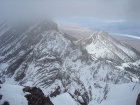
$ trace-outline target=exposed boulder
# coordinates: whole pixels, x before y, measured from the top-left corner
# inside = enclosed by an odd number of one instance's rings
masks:
[[[36,87],[30,87],[28,86],[24,88],[23,89],[24,92],[28,92],[32,94],[26,94],[25,96],[28,101],[28,105],[53,105],[53,103],[51,102],[49,97],[45,97],[45,96],[41,89]]]

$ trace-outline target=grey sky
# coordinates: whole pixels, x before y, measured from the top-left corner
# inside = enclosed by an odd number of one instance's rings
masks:
[[[140,0],[23,0],[25,1],[19,0],[0,0],[0,18],[10,18],[14,19],[35,18],[33,17],[41,18],[45,18],[49,16],[50,17],[55,18],[64,17],[62,18],[73,17],[89,17],[103,20],[118,21],[124,20],[129,21],[131,21],[140,22]]]

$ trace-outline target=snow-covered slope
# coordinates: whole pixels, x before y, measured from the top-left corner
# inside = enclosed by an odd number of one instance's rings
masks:
[[[0,45],[0,78],[3,82],[7,84],[29,86],[36,86],[42,88],[44,92],[48,95],[55,90],[57,86],[60,86],[61,93],[68,92],[73,96],[75,100],[80,99],[77,97],[82,97],[85,103],[89,103],[92,105],[93,102],[97,103],[101,103],[105,101],[107,97],[109,97],[110,90],[114,88],[113,86],[117,86],[119,85],[123,87],[126,83],[130,83],[134,80],[138,82],[138,75],[122,68],[118,67],[118,63],[119,64],[130,61],[132,62],[138,60],[140,57],[139,52],[129,46],[119,42],[105,33],[102,32],[96,33],[90,37],[79,41],[76,43],[72,41],[76,40],[72,37],[58,31],[57,24],[51,21],[41,21],[14,25],[9,27],[11,27],[6,30],[5,28],[1,28]]]
[[[110,91],[108,92],[108,96],[105,101],[104,101],[99,105],[135,105],[136,103],[137,96],[140,91],[140,84],[130,83],[126,83],[128,84],[116,85],[110,85]],[[88,104],[90,105],[95,105],[97,104],[93,101]]]
[[[11,104],[9,105],[27,105],[28,103],[25,97],[23,96],[25,95],[22,90],[23,88],[23,86],[13,85],[5,84],[3,84],[1,85],[0,94],[3,95],[2,100],[0,100],[0,104],[2,105],[5,101],[7,101]]]
[[[91,36],[87,37],[89,38],[84,38],[78,41],[77,40],[77,44],[81,44],[85,46],[89,54],[90,54],[95,57],[100,58],[106,59],[118,64],[120,64],[124,62],[126,62],[135,61],[140,59],[140,53],[130,46],[120,42],[112,37],[107,33],[102,31],[98,32],[93,33]]]
[[[101,103],[97,103],[94,98],[90,103],[88,104],[90,105],[121,105],[135,105],[135,104],[137,97],[138,93],[140,92],[139,87],[140,89],[140,84],[132,83],[126,83],[128,84],[114,85],[110,85],[110,89],[106,98],[106,100]],[[2,100],[1,99],[0,104],[3,104],[4,101],[8,101],[10,104],[11,105],[27,105],[28,103],[25,97],[24,98],[25,93],[23,93],[22,89],[24,88],[21,86],[15,85],[3,84],[1,85],[0,94],[2,94],[3,95]],[[78,105],[78,104],[68,93],[64,93],[55,97],[51,98],[51,102],[52,101],[54,105]],[[95,96],[97,90],[94,90]],[[45,95],[48,95],[44,92],[46,91],[43,91]],[[98,101],[100,97],[97,97]]]
[[[71,94],[65,93],[63,94],[62,94],[58,96],[55,98],[51,98],[51,102],[52,101],[54,105],[77,105],[77,102],[69,95]]]
[[[2,87],[0,90],[0,94],[4,95],[3,96],[1,101],[0,102],[1,105],[6,101],[7,101],[11,104],[9,105],[28,105],[28,101],[27,100],[25,96],[24,98],[25,94],[22,89],[24,88],[23,86],[13,85],[4,84],[0,86]],[[65,93],[63,94],[62,94],[54,98],[51,98],[51,102],[52,101],[54,105],[77,105],[77,102],[69,95],[71,94]]]

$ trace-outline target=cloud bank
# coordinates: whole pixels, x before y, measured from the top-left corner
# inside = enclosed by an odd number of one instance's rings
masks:
[[[34,18],[44,18],[48,17],[55,18],[64,17],[62,18],[73,17],[87,17],[99,19],[104,20],[118,21],[120,20],[131,21],[140,22],[140,0],[22,0],[0,0],[0,18],[3,19],[10,19],[8,18],[15,19]]]

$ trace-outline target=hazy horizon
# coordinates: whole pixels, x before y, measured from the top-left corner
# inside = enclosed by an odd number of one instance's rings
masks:
[[[73,0],[69,1],[65,0],[41,0],[43,1],[35,0],[29,0],[31,1],[24,0],[26,1],[16,0],[11,1],[9,0],[1,0],[0,3],[0,19],[25,19],[42,18],[51,17],[52,19],[61,18],[89,18],[105,22],[115,22],[126,21],[131,22],[140,23],[140,11],[139,13],[140,7],[140,1],[138,0],[116,0],[105,0],[107,1],[101,0]]]
[[[92,34],[93,32],[102,30],[107,32],[123,34],[128,34],[140,37],[140,11],[139,13],[140,7],[140,1],[138,0],[135,1],[131,0],[105,0],[107,1],[101,0],[73,0],[69,1],[65,0],[44,0],[40,1],[38,0],[34,0],[26,1],[28,0],[23,1],[17,0],[9,1],[11,0],[3,1],[5,0],[0,0],[0,21],[6,20],[13,21],[20,21],[27,20],[29,21],[35,19],[42,19],[51,18],[57,23],[60,30],[78,38],[79,37],[87,36]]]

